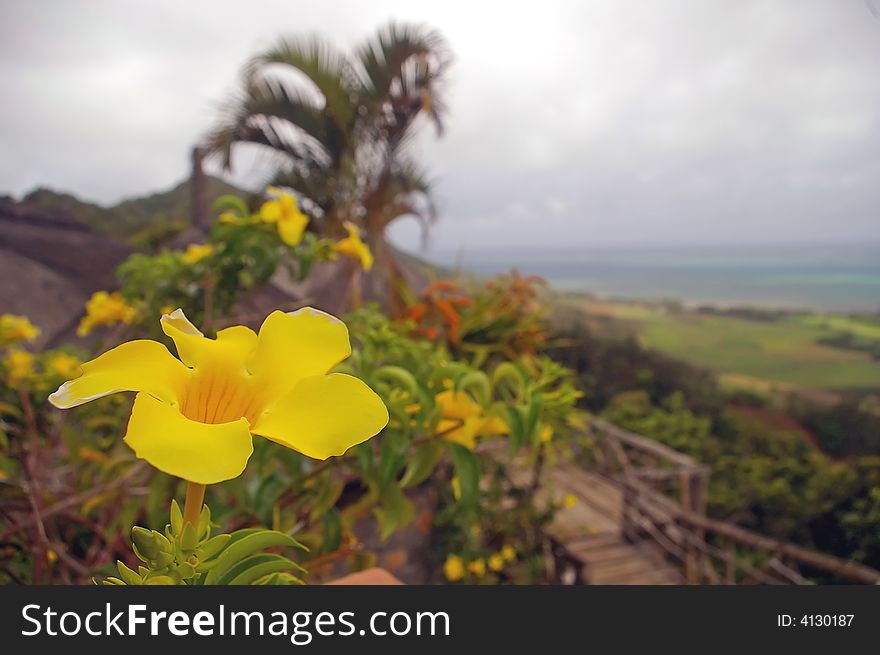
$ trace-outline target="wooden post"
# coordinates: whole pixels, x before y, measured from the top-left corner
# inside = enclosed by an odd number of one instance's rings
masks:
[[[689,538],[686,543],[685,573],[685,577],[687,584],[699,584],[699,569],[698,550]],[[692,512],[694,500],[693,495],[694,487],[692,479],[693,475],[690,469],[684,468],[680,474],[680,502],[683,509],[687,512]],[[689,525],[686,531],[690,531]]]
[[[731,540],[725,539],[723,546],[726,557],[725,558],[725,584],[732,585],[736,583],[736,556],[735,543]]]
[[[627,479],[623,479],[623,491],[621,521],[621,531],[625,540],[634,541],[637,535],[635,533],[636,529],[635,522],[632,518],[632,513],[636,511],[635,507],[636,503],[636,496],[637,492]]]

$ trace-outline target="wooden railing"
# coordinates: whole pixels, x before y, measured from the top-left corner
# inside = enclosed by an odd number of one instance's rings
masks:
[[[693,459],[658,442],[622,429],[599,419],[592,419],[589,424],[597,445],[593,450],[595,465],[602,474],[616,481],[622,489],[622,533],[630,541],[653,540],[668,558],[681,566],[684,578],[690,584],[810,584],[806,574],[825,573],[845,582],[880,585],[880,571],[855,563],[766,537],[732,524],[706,517],[706,502],[709,468]]]

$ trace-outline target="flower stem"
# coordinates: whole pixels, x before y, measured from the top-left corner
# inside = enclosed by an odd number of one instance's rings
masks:
[[[196,483],[188,481],[183,517],[185,526],[187,522],[192,524],[194,528],[198,527],[199,520],[204,500],[206,485]]]

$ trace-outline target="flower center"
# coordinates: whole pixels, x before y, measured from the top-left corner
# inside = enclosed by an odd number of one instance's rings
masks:
[[[183,395],[180,410],[183,415],[192,420],[208,424],[215,424],[236,421],[244,416],[252,426],[264,408],[264,403],[251,378],[241,375],[231,375],[227,372],[215,371],[200,371],[189,381]]]

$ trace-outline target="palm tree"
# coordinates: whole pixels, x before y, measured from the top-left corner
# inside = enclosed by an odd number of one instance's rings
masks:
[[[435,217],[428,178],[419,163],[410,155],[408,147],[418,128],[430,121],[441,135],[446,108],[442,95],[443,80],[451,60],[445,41],[438,33],[423,26],[390,23],[348,56],[319,38],[285,39],[251,59],[243,71],[242,89],[229,103],[223,121],[207,138],[208,151],[221,157],[225,168],[231,168],[234,145],[242,143],[258,144],[277,156],[277,172],[271,183],[295,189],[317,216],[318,230],[327,235],[342,235],[344,221],[352,221],[361,226],[377,261],[366,288],[370,296],[388,301],[393,312],[401,273],[386,239],[386,228],[397,219],[408,215],[420,221],[424,235]]]

